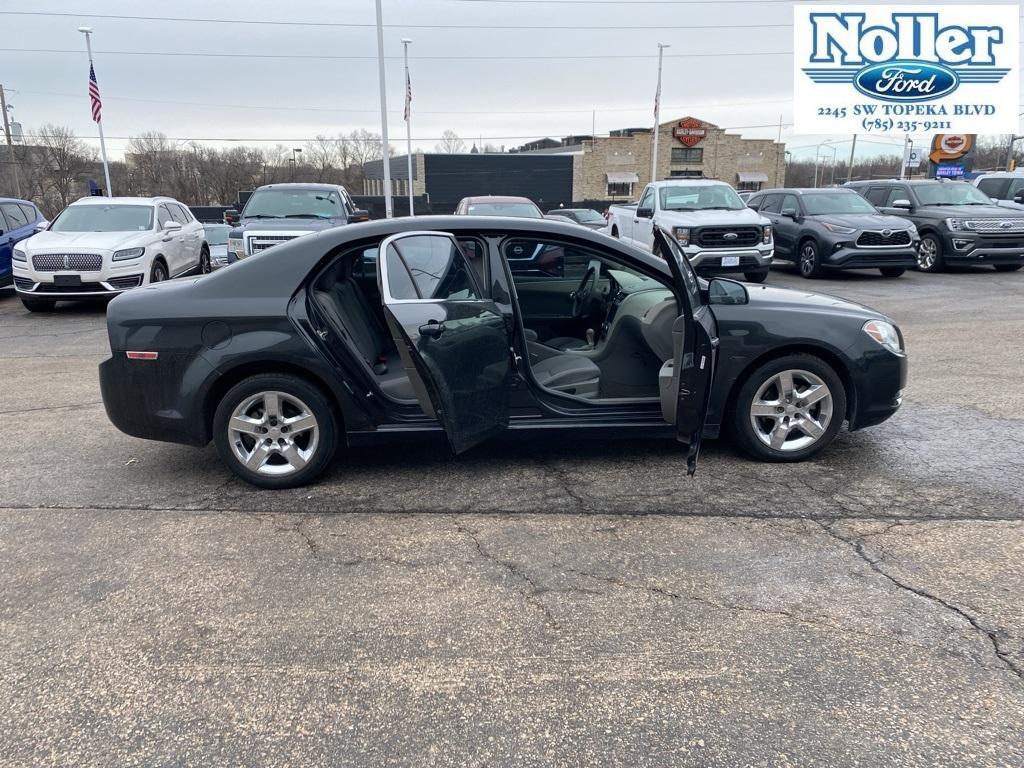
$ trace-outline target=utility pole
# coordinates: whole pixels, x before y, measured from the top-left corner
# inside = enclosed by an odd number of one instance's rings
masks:
[[[409,217],[414,216],[413,168],[411,137],[411,83],[408,59],[408,47],[412,40],[404,37],[401,41],[404,49],[404,57],[406,88],[405,93],[405,116],[407,139],[407,186],[409,206]]]
[[[900,180],[905,180],[907,167],[908,155],[907,149],[911,142],[910,135],[906,133],[901,161],[900,174]]]
[[[663,53],[664,49],[671,46],[666,44],[658,43],[658,69],[654,116],[654,127],[652,137],[652,153],[651,182],[657,181],[657,164],[660,118],[660,101],[662,81]]]
[[[106,187],[106,197],[112,197],[112,192],[106,148],[102,124],[102,119],[98,110],[99,103],[98,90],[98,85],[95,81],[95,75],[91,45],[91,41],[92,27],[79,27],[78,31],[84,34],[86,42],[88,56],[90,67],[90,76],[91,80],[90,85],[96,88],[95,95],[96,103],[93,110],[94,120],[97,123],[101,150],[101,156],[103,165]]]
[[[388,219],[393,217],[392,193],[390,168],[386,88],[382,10],[382,0],[375,0],[378,53],[379,94],[380,100],[382,135],[382,158],[383,186],[385,201],[385,214]]]
[[[1024,136],[1011,134],[1008,145],[1006,160],[1006,170],[1008,171],[1013,170],[1013,164],[1014,144],[1019,140],[1024,139]]]
[[[846,181],[847,183],[851,182],[857,138],[857,134],[853,134]]]
[[[20,188],[19,169],[13,145],[11,130],[8,118],[7,108],[3,86],[0,83],[0,111],[3,117],[3,124],[6,141],[10,154],[11,164],[13,169],[15,189],[15,193],[18,198],[22,197]]]

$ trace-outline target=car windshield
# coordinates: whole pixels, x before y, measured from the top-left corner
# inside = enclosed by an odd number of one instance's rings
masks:
[[[920,205],[991,205],[991,200],[975,187],[963,182],[935,182],[913,186]]]
[[[468,207],[468,215],[479,216],[500,216],[539,219],[543,217],[539,209],[531,203],[507,203],[489,202],[487,203],[471,203]]]
[[[209,245],[214,246],[226,245],[231,227],[219,224],[204,224],[205,239]]]
[[[745,207],[744,203],[733,189],[725,184],[715,184],[713,185],[690,185],[666,186],[659,189],[660,202],[662,210],[692,211],[697,210],[740,210]]]
[[[811,215],[836,214],[873,214],[877,213],[876,209],[861,196],[853,192],[849,193],[811,193],[802,195],[807,213]]]
[[[118,205],[85,204],[70,206],[60,213],[50,227],[50,231],[59,232],[119,232],[146,231],[152,229],[153,211],[151,206],[135,205]]]
[[[242,213],[242,218],[332,218],[342,216],[344,208],[339,193],[332,191],[308,189],[280,189],[257,190],[250,197]]]
[[[553,214],[564,214],[570,216],[580,223],[605,223],[604,217],[599,213],[591,209],[576,209],[569,211],[552,211]]]

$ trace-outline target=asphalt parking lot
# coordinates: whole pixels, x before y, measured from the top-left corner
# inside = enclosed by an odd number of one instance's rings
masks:
[[[684,454],[671,443],[495,443],[453,460],[435,444],[368,450],[343,457],[323,483],[295,491],[260,492],[232,478],[213,451],[146,442],[122,435],[108,423],[100,399],[95,366],[108,354],[103,308],[65,304],[52,313],[29,315],[11,291],[0,291],[0,408],[5,429],[0,499],[0,763],[6,765],[238,765],[1021,766],[1024,753],[1024,276],[981,270],[887,280],[865,272],[811,283],[786,270],[772,273],[770,283],[829,292],[874,306],[898,320],[910,353],[911,370],[904,408],[885,425],[842,436],[821,459],[802,465],[753,465],[723,441],[706,445],[696,479],[686,478]]]

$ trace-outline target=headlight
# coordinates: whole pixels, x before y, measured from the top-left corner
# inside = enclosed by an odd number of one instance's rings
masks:
[[[27,255],[25,251],[15,247],[13,250],[13,261],[18,262],[27,262]]]
[[[769,225],[763,227],[762,243],[767,245],[772,243],[772,227]]]
[[[112,261],[121,261],[135,259],[140,257],[144,254],[145,250],[142,246],[138,248],[134,248],[117,251],[113,253]]]
[[[912,240],[919,239],[919,233],[915,225],[911,224],[911,226],[907,230]]]
[[[964,220],[955,218],[948,218],[944,220],[947,228],[953,231],[962,231],[967,229]]]
[[[229,238],[227,247],[228,251],[235,254],[237,258],[244,258],[244,240],[241,238]]]
[[[673,235],[679,245],[685,247],[689,245],[690,229],[689,227],[673,227]]]
[[[839,234],[852,234],[856,232],[856,228],[848,227],[826,222],[822,222],[824,227],[831,232]]]
[[[899,334],[895,326],[888,322],[877,320],[872,320],[867,322],[862,326],[862,330],[879,344],[895,354],[903,354],[903,351]]]

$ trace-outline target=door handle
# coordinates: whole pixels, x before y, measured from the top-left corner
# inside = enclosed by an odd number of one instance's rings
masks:
[[[164,237],[166,238],[162,238],[162,242],[169,242],[174,238],[168,237]]]
[[[432,338],[437,338],[445,331],[445,325],[435,320],[430,320],[427,324],[419,326],[418,331],[420,335]]]
[[[639,218],[634,218],[633,221],[633,223],[639,223]]]

